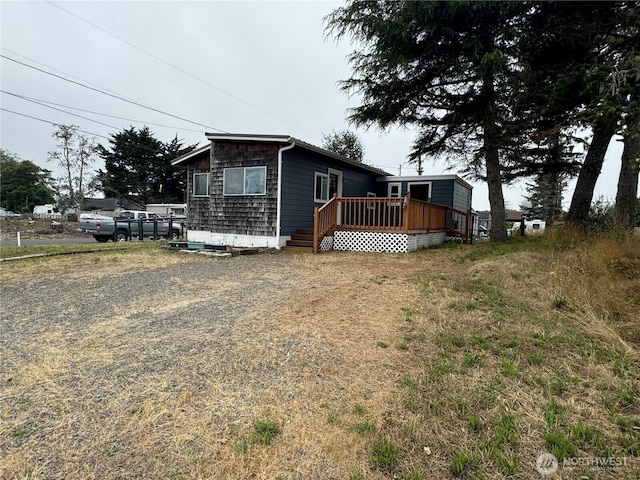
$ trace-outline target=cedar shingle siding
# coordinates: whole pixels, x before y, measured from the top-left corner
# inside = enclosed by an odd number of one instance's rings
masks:
[[[217,141],[212,143],[211,156],[210,161],[195,162],[189,166],[188,176],[189,200],[189,229],[244,235],[254,235],[275,236],[277,215],[277,156],[279,149],[284,145],[271,143],[258,144],[247,142],[229,142]],[[258,167],[266,165],[266,195],[223,195],[224,169],[238,167]],[[193,174],[211,172],[210,187],[210,197],[193,197]]]
[[[211,162],[208,156],[206,158],[199,160],[188,165],[187,170],[188,213],[187,220],[187,228],[195,230],[208,230],[210,224],[211,206],[212,201],[211,196],[205,197],[193,197],[193,179],[194,173],[206,173],[211,171]]]

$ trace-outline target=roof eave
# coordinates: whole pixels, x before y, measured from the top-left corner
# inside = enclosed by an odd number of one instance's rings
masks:
[[[185,161],[190,159],[203,153],[211,148],[211,143],[198,147],[185,154],[172,160],[170,165],[177,165]]]

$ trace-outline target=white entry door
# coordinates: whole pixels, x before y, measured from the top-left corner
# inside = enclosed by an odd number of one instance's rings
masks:
[[[329,181],[329,199],[333,198],[334,194],[338,196],[338,197],[342,197],[343,191],[343,172],[339,170],[328,169]],[[338,202],[337,211],[337,223],[341,225],[341,206]]]

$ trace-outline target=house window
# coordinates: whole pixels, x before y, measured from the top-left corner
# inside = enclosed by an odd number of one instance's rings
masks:
[[[431,182],[414,182],[408,184],[408,190],[410,194],[411,199],[426,201],[429,201],[431,198]]]
[[[367,202],[367,209],[373,210],[374,208],[375,210],[375,202]],[[374,198],[377,196],[375,192],[367,192],[367,198]]]
[[[401,183],[389,183],[388,186],[388,196],[391,197],[401,197]]]
[[[223,189],[224,195],[266,195],[266,166],[258,167],[224,168]]]
[[[193,180],[193,196],[209,196],[210,173],[194,173]]]
[[[314,202],[324,203],[328,201],[329,197],[329,176],[330,175],[318,172],[315,172],[314,189]]]

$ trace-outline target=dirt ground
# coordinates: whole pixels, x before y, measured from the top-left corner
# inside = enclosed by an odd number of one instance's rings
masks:
[[[23,218],[19,219],[6,219],[0,220],[0,240],[6,240],[15,239],[18,231],[23,239],[58,238],[66,238],[81,237],[82,235],[77,232],[78,222],[59,222],[53,223],[48,219],[38,219]]]
[[[634,479],[640,476],[640,372],[634,336],[620,336],[610,327],[637,328],[640,274],[637,243],[608,241],[600,246],[553,253],[534,251],[491,253],[493,246],[461,246],[403,254],[331,253],[319,255],[278,253],[218,258],[151,248],[0,263],[0,479],[284,479],[417,480],[434,478],[539,479],[535,461],[541,453],[552,451],[562,458],[615,458],[626,462],[620,470],[593,469],[563,470],[551,478]]]
[[[411,304],[417,294],[406,280],[419,269],[438,268],[433,256],[333,254],[325,256],[270,254],[223,259],[206,259],[172,252],[152,266],[131,258],[125,263],[106,264],[97,256],[36,262],[31,275],[16,276],[3,265],[0,379],[2,383],[0,441],[2,478],[102,478],[106,471],[111,478],[277,478],[345,478],[359,470],[376,479],[368,469],[361,437],[325,420],[330,410],[348,410],[361,404],[373,421],[382,421],[377,405],[384,404],[402,373],[403,351],[381,347],[397,339],[403,326],[403,306]],[[281,430],[277,450],[255,447],[243,455],[242,446],[259,418],[275,422]]]

